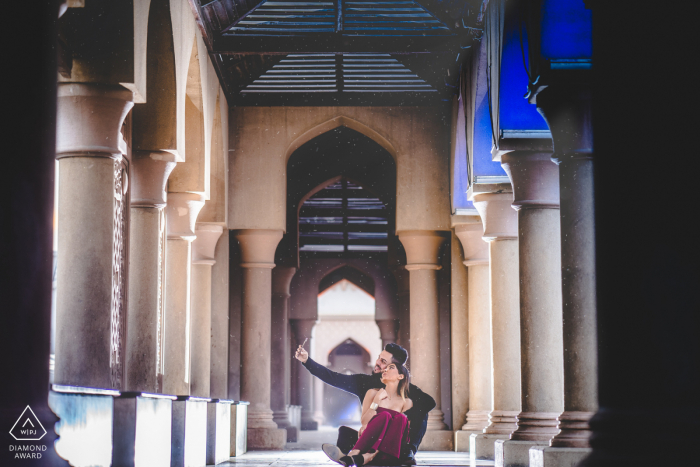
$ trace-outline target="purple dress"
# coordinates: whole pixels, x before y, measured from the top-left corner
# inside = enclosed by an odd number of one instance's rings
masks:
[[[388,409],[379,407],[375,416],[368,422],[367,426],[358,440],[353,449],[357,449],[362,453],[371,453],[378,450],[378,453],[370,464],[379,465],[388,461],[396,461],[400,456],[402,444],[409,441],[409,425],[407,417],[403,413]]]

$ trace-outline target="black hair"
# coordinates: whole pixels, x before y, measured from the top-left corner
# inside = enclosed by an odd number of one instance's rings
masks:
[[[401,346],[395,343],[389,343],[385,346],[384,350],[392,354],[392,360],[394,360],[397,365],[405,365],[408,359],[408,354],[406,350]]]

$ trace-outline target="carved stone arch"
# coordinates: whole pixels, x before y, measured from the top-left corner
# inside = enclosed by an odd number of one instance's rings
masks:
[[[191,192],[209,194],[209,168],[206,159],[202,83],[200,60],[196,34],[193,38],[186,83],[185,112],[185,146],[184,161],[176,166],[171,175],[169,185],[169,191],[176,192]]]
[[[386,150],[391,155],[395,162],[397,161],[397,152],[393,144],[385,137],[370,127],[354,119],[344,116],[338,116],[308,130],[295,139],[289,146],[285,155],[285,164],[294,152],[304,144],[319,136],[336,128],[343,126],[356,131],[366,136],[374,141]]]
[[[375,297],[375,281],[372,276],[355,265],[343,263],[332,269],[319,281],[318,290],[319,294],[323,292],[337,283],[344,279],[355,285],[373,297]]]
[[[177,155],[177,98],[175,56],[170,6],[170,2],[166,0],[151,0],[150,8],[148,16],[147,57],[146,67],[147,71],[146,96],[146,103],[134,105],[133,113],[133,147],[135,151],[166,151]]]

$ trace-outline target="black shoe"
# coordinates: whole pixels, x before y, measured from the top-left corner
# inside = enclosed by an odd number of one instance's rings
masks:
[[[337,446],[327,443],[323,443],[322,448],[323,452],[333,461],[339,464],[348,466],[348,465],[340,460],[344,455]]]

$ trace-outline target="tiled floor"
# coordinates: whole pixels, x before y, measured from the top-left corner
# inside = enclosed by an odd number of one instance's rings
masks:
[[[302,432],[299,443],[288,443],[284,451],[251,451],[241,456],[230,459],[228,463],[219,464],[219,467],[230,466],[252,467],[275,466],[314,467],[332,467],[337,465],[326,457],[320,448],[322,443],[334,443],[337,436],[337,430],[323,427],[318,431],[314,432],[306,431]],[[453,466],[470,466],[470,458],[468,453],[444,452],[419,452],[415,455],[419,466],[438,466],[442,467]],[[479,461],[476,465],[480,467],[494,466],[494,461]]]

